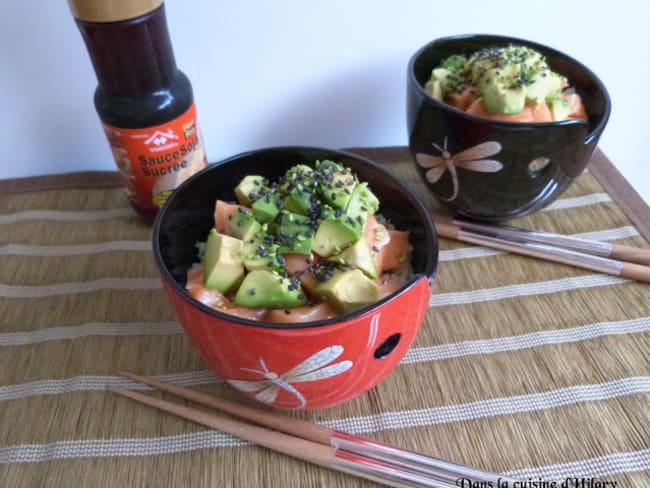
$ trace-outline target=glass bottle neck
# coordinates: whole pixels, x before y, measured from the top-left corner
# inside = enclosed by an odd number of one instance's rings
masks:
[[[142,16],[124,21],[103,23],[76,21],[87,48],[101,89],[116,95],[134,95],[150,93],[167,87],[178,74],[166,21],[164,5]]]

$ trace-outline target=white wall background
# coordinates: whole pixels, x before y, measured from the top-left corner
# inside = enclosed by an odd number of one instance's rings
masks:
[[[650,102],[650,4],[644,0],[547,0],[540,2],[513,0],[396,0],[262,1],[166,0],[167,16],[177,61],[193,83],[202,130],[211,162],[256,147],[286,144],[311,144],[331,147],[405,145],[407,141],[405,118],[405,72],[410,55],[426,42],[440,36],[469,33],[498,33],[527,38],[558,48],[581,60],[601,77],[612,96],[613,112],[599,145],[648,203],[650,199],[648,150]],[[65,1],[4,0],[0,1],[0,146],[3,150],[0,178],[96,169],[115,169],[92,102],[96,81],[85,47]]]

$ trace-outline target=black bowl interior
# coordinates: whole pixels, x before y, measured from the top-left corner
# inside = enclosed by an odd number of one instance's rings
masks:
[[[234,188],[246,174],[258,174],[274,180],[295,164],[313,165],[316,160],[331,159],[350,167],[362,181],[367,181],[370,187],[380,200],[380,213],[389,219],[398,229],[410,231],[413,248],[412,264],[415,276],[402,291],[423,275],[433,281],[438,259],[438,245],[434,227],[425,208],[414,192],[377,164],[353,154],[325,149],[305,147],[279,147],[253,151],[236,156],[210,166],[185,182],[174,191],[159,213],[154,224],[153,237],[154,255],[159,269],[177,291],[192,300],[184,290],[187,270],[193,263],[198,261],[196,243],[205,240],[209,231],[214,225],[214,207],[216,200],[236,201]],[[196,305],[209,312],[235,322],[276,327],[282,324],[265,324],[225,314],[207,307],[197,301]],[[310,323],[316,325],[330,323],[339,319]],[[366,309],[362,309],[345,316],[363,313]],[[392,298],[387,296],[380,304]]]
[[[501,47],[514,44],[527,46],[536,50],[545,56],[551,69],[567,77],[570,83],[583,99],[588,116],[589,133],[597,131],[606,123],[610,112],[610,99],[605,87],[595,74],[580,62],[565,54],[547,46],[523,39],[487,34],[477,34],[446,37],[435,40],[423,47],[413,55],[409,68],[410,82],[415,84],[417,89],[424,91],[424,86],[430,77],[432,69],[436,67],[444,58],[454,54],[462,54],[469,55],[481,49],[488,47]],[[527,125],[516,122],[492,122],[498,125],[509,125],[518,126]],[[569,120],[552,124],[580,124],[584,122],[577,120]],[[456,109],[431,98],[430,100],[456,112]]]

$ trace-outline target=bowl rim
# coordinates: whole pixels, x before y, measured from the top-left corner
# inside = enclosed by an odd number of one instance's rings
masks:
[[[483,40],[492,39],[496,42],[520,43],[534,49],[541,49],[559,56],[576,65],[591,77],[603,95],[604,100],[603,115],[600,121],[590,132],[587,136],[588,141],[592,134],[598,134],[602,132],[611,114],[611,99],[607,89],[601,79],[589,68],[581,62],[564,52],[552,47],[532,40],[506,35],[486,33],[478,33],[474,34],[464,34],[439,37],[428,42],[417,50],[411,57],[408,63],[408,82],[424,99],[429,104],[463,116],[473,121],[493,124],[498,127],[509,128],[525,128],[532,127],[536,128],[565,126],[566,125],[589,125],[586,121],[579,119],[571,119],[549,122],[519,122],[490,119],[474,115],[455,108],[430,96],[415,77],[414,66],[424,52],[434,46],[454,41],[473,40]]]
[[[413,288],[421,281],[426,279],[430,288],[436,276],[439,259],[439,239],[431,215],[425,206],[420,196],[405,182],[373,160],[346,150],[340,150],[323,147],[303,145],[285,145],[281,146],[269,146],[242,152],[210,164],[180,184],[168,198],[157,214],[153,226],[151,240],[155,263],[160,275],[172,289],[175,294],[189,304],[215,318],[239,325],[271,329],[291,330],[296,329],[310,329],[348,322],[380,308]],[[383,176],[394,181],[408,197],[418,214],[423,217],[426,239],[434,245],[426,254],[425,271],[416,273],[397,291],[370,305],[329,319],[297,323],[275,323],[253,320],[222,312],[206,305],[190,296],[186,289],[174,279],[163,260],[160,245],[160,232],[165,214],[180,191],[205,174],[225,164],[232,164],[240,159],[253,156],[256,154],[277,151],[319,151],[331,154],[333,158],[337,157],[354,159],[378,172]]]

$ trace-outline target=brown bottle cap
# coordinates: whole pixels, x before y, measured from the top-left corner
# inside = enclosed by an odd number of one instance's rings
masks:
[[[68,0],[71,11],[75,18],[79,20],[91,22],[112,22],[125,20],[137,17],[145,14],[159,7],[164,2],[161,0]]]

